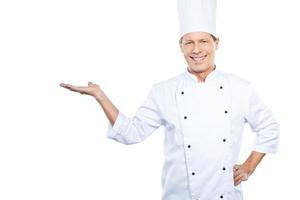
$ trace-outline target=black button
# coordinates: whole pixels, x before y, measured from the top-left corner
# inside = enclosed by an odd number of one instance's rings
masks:
[[[222,168],[224,172],[226,169],[224,166],[223,168]]]
[[[223,139],[223,142],[226,142],[226,139]]]
[[[182,90],[181,94],[183,95],[184,93]]]
[[[195,174],[193,171],[192,173],[193,177]]]
[[[184,119],[187,119],[187,116],[184,116]]]
[[[220,197],[222,200],[223,196],[223,195],[221,195]]]
[[[220,89],[223,89],[223,86],[220,86]]]
[[[229,112],[226,110],[225,113],[226,114]]]
[[[191,145],[186,146],[189,148],[191,148]]]

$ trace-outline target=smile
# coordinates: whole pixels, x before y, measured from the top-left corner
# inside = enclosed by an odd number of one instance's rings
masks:
[[[207,56],[208,55],[203,55],[205,56],[190,56],[190,57],[194,62],[198,63],[203,61]]]

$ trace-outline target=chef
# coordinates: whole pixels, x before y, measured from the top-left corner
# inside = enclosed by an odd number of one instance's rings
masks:
[[[163,190],[162,195],[162,200],[242,200],[242,182],[247,180],[267,153],[276,153],[279,135],[279,126],[272,112],[261,100],[250,82],[232,74],[217,69],[214,60],[219,41],[216,32],[216,0],[178,0],[178,8],[180,27],[180,47],[187,64],[186,71],[176,76],[154,84],[149,92],[148,97],[138,109],[133,117],[129,117],[117,109],[108,98],[99,85],[89,82],[87,86],[75,86],[61,82],[61,86],[73,91],[93,96],[99,103],[103,109],[109,121],[107,133],[107,137],[127,145],[142,142],[162,125],[165,129],[164,144],[164,154],[165,158],[161,181]],[[246,161],[240,165],[236,164],[240,151],[243,129],[247,122],[256,136],[253,150]]]

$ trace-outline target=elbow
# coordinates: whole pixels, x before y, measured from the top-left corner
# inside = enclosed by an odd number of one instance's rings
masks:
[[[117,129],[110,129],[108,136],[112,139],[116,141],[125,145],[130,145],[140,143],[144,141],[153,131],[155,129],[151,126],[148,126],[147,124],[140,120],[136,118],[128,118],[128,119],[127,123],[121,126],[121,128]]]
[[[139,130],[134,131],[129,133],[128,134],[128,135],[124,137],[123,136],[123,141],[122,143],[126,145],[130,145],[137,144],[143,142],[145,138],[143,136],[142,138],[143,134],[141,134],[137,131]]]
[[[269,153],[276,153],[278,149],[279,137],[280,131],[280,127],[278,123],[276,122],[274,122],[267,127],[257,132],[257,136],[255,144],[255,148],[260,152]]]
[[[129,131],[125,132],[127,133],[117,134],[113,136],[109,136],[107,137],[119,143],[126,145],[131,145],[141,143],[144,139],[145,138],[141,137],[141,134],[134,133]]]
[[[142,142],[140,141],[136,141],[138,140],[134,141],[126,141],[121,144],[123,144],[129,146],[127,145],[132,145],[137,144]]]

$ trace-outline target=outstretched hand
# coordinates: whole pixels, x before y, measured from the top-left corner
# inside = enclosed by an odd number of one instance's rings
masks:
[[[70,91],[77,92],[83,94],[90,95],[95,97],[97,94],[102,93],[102,91],[99,85],[95,84],[91,83],[93,82],[88,82],[88,86],[76,86],[69,84],[61,83],[60,86],[70,90]]]

